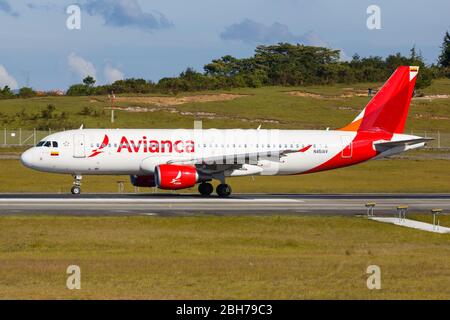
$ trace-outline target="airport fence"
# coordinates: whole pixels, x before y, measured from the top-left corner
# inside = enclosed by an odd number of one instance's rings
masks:
[[[49,130],[23,129],[9,129],[5,128],[0,131],[0,147],[18,147],[22,146],[27,147],[35,145],[41,140],[45,137],[55,132],[50,129]],[[435,149],[450,149],[450,133],[445,133],[438,131],[411,131],[406,133],[419,136],[433,138],[434,140],[428,142],[426,148]]]
[[[46,130],[38,130],[34,129],[30,130],[26,129],[10,129],[4,128],[1,132],[1,146],[5,147],[30,146],[34,146],[41,140],[52,133],[52,129]]]
[[[435,139],[428,142],[426,148],[431,149],[450,149],[450,133],[446,133],[438,131],[413,131],[409,132],[404,132],[409,134],[423,137],[431,138]]]

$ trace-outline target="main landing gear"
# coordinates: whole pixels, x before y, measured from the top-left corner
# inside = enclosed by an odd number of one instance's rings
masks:
[[[229,184],[222,183],[217,186],[216,191],[219,197],[223,198],[231,196],[232,190]]]
[[[203,196],[210,196],[214,190],[214,188],[212,184],[210,183],[204,182],[200,184],[198,188],[199,193]]]
[[[71,189],[71,193],[75,195],[77,195],[81,194],[81,184],[82,176],[80,175],[75,175],[73,176],[74,178],[73,185]]]
[[[228,197],[231,195],[232,191],[231,187],[228,184],[222,183],[217,186],[216,191],[219,197],[223,198]],[[209,196],[213,193],[214,189],[213,185],[210,183],[204,182],[200,184],[199,185],[198,190],[201,195],[204,196]]]

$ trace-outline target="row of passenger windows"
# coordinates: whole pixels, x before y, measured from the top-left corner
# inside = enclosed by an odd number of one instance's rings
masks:
[[[216,144],[206,144],[200,145],[202,144],[197,144],[197,147],[201,148],[203,145],[203,148],[213,148],[213,147],[217,148],[221,147],[222,148],[231,148],[229,147],[236,148],[250,148],[254,147],[259,148],[271,148],[271,147],[275,148],[278,146],[275,144],[255,144],[257,145],[251,144],[238,144],[240,145],[232,144],[220,144],[222,145]],[[307,145],[303,144],[280,144],[278,145],[279,149],[284,147],[286,149],[290,147],[291,148],[303,148]],[[115,148],[119,147],[117,143],[113,144],[107,144],[109,145],[101,144],[95,144],[97,145],[91,144],[92,149],[94,147],[101,148],[110,147],[114,146]],[[128,148],[128,146],[135,146],[135,144],[124,144],[120,147],[124,148]],[[149,144],[148,147],[157,146],[156,144]],[[316,148],[316,145],[312,145],[313,148]],[[325,144],[324,148],[328,148]],[[322,144],[320,147],[322,148]]]
[[[49,147],[58,148],[58,142],[54,141],[41,141],[35,146],[38,147]]]
[[[275,144],[234,144],[202,144],[197,144],[197,147],[201,148],[203,145],[203,148],[213,148],[213,147],[217,148],[221,147],[222,148],[253,148],[253,147],[260,148],[275,148],[278,146]],[[54,141],[40,141],[35,147],[49,147],[58,148],[58,142]],[[278,147],[283,148],[304,148],[306,144],[279,144]],[[106,147],[110,147],[114,146],[116,149],[118,146],[117,142],[113,146],[112,144],[104,145],[106,144],[99,145],[101,144],[95,144],[98,149],[101,145],[102,148]],[[125,143],[121,148],[126,148],[129,146]],[[156,146],[150,143],[149,147]],[[91,147],[95,147],[95,145],[91,143]],[[313,145],[313,148],[316,148],[316,145]],[[324,148],[328,148],[325,144]]]

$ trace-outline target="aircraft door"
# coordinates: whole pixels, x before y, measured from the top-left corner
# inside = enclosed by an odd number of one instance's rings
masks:
[[[341,136],[341,145],[342,147],[341,158],[352,158],[353,149],[352,138],[349,136]]]
[[[73,151],[73,157],[76,158],[82,158],[86,157],[85,150],[85,138],[84,134],[74,134],[73,137],[73,144],[74,142]]]

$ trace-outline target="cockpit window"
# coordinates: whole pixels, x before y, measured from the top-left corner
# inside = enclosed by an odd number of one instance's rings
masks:
[[[54,141],[41,141],[35,146],[38,147],[49,147],[58,148],[58,142]]]

